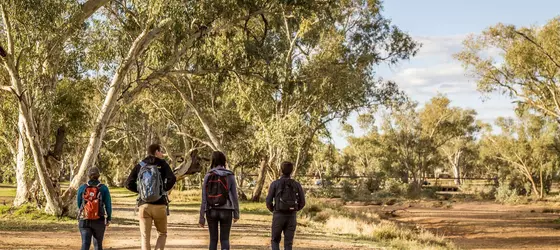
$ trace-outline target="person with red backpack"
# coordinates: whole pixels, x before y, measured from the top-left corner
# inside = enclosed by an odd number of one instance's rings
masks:
[[[211,168],[204,177],[202,193],[202,201],[200,209],[199,227],[203,228],[205,224],[205,216],[208,221],[208,226],[210,238],[209,250],[217,250],[218,238],[219,237],[222,250],[230,250],[230,244],[229,239],[232,222],[236,222],[240,219],[239,212],[239,206],[235,176],[233,172],[225,168],[226,164],[226,157],[222,152],[216,151],[212,153]]]
[[[293,171],[293,163],[285,161],[281,163],[281,170],[282,174],[281,178],[271,183],[266,200],[266,205],[269,211],[273,212],[272,229],[272,237],[271,242],[272,250],[280,250],[279,245],[282,237],[282,233],[284,233],[284,250],[292,250],[293,242],[297,225],[297,212],[301,210],[305,207],[305,194],[301,184],[290,177]]]
[[[82,245],[81,250],[89,250],[93,236],[94,250],[103,250],[102,244],[106,227],[110,224],[111,220],[112,210],[111,198],[108,187],[99,181],[100,173],[99,169],[97,167],[93,167],[88,170],[89,181],[85,184],[79,187],[77,195],[77,205],[79,209],[78,217],[79,221],[79,227],[82,239]]]

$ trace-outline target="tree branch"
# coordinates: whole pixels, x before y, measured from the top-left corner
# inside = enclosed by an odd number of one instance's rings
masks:
[[[554,60],[554,58],[538,43],[527,35],[517,30],[514,31],[514,32],[519,35],[521,36],[528,41],[538,48],[549,60],[554,63],[556,67],[560,69],[560,64]]]
[[[7,40],[8,45],[7,50],[8,55],[13,55],[14,53],[14,47],[12,30],[10,29],[12,29],[8,15],[5,8],[4,4],[0,4],[0,11],[2,12],[3,20],[5,27],[6,34]]]
[[[48,52],[48,56],[55,52],[58,47],[63,45],[66,40],[72,35],[73,35],[75,30],[92,15],[101,7],[111,0],[89,0],[83,4],[81,10],[68,20],[68,22],[63,25],[64,28],[51,40],[47,44]]]
[[[220,32],[226,30],[242,20],[246,20],[255,15],[260,15],[265,13],[264,10],[260,10],[236,19],[222,26],[215,28],[205,26],[198,29],[195,33],[191,34],[189,39],[182,43],[183,47],[179,50],[176,50],[175,52],[161,69],[157,71],[153,72],[145,79],[139,82],[137,87],[133,90],[129,92],[123,92],[119,98],[119,100],[124,99],[128,99],[132,98],[138,94],[144,89],[149,86],[152,81],[160,79],[164,77],[168,74],[181,58],[186,53],[188,49],[192,47],[194,43],[200,39],[205,35],[211,32]]]
[[[13,90],[11,86],[0,86],[0,90],[9,91],[7,92],[12,92]]]

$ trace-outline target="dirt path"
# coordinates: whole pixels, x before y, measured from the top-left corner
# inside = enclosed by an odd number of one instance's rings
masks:
[[[76,226],[66,224],[55,230],[42,232],[42,228],[39,227],[30,231],[0,231],[0,249],[79,249],[81,245],[81,238]],[[201,229],[196,226],[198,222],[198,206],[192,204],[172,205],[169,221],[168,237],[166,249],[190,249],[197,250],[208,249],[208,234],[207,229]],[[134,215],[134,202],[126,195],[119,197],[118,193],[114,197],[114,224],[109,227],[105,235],[104,249],[140,249],[138,222]],[[251,250],[270,249],[270,239],[269,226],[271,222],[271,215],[244,213],[240,222],[234,225],[230,239],[233,249]],[[346,238],[323,234],[318,230],[301,226],[296,236],[294,248],[300,250],[313,250],[336,249],[348,250],[353,249],[379,249],[367,243],[361,242],[356,242]],[[152,244],[155,244],[156,233],[154,228],[152,232]]]
[[[398,213],[397,221],[416,224],[438,234],[443,235],[454,241],[457,246],[464,249],[560,249],[560,224],[552,222],[560,217],[558,214],[543,213],[543,209],[550,208],[558,209],[558,205],[522,205],[510,206],[487,202],[477,203],[453,203],[450,209],[443,208],[423,207],[414,205],[406,211]]]

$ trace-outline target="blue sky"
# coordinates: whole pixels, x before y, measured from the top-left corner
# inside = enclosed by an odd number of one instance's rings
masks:
[[[403,30],[407,32],[423,45],[417,57],[390,68],[382,66],[378,69],[378,75],[386,79],[394,80],[413,100],[418,101],[421,105],[439,93],[447,95],[452,101],[453,106],[476,109],[479,119],[491,123],[499,116],[514,116],[512,100],[496,94],[484,95],[476,91],[476,82],[465,75],[465,71],[459,62],[451,57],[462,49],[462,41],[470,34],[478,34],[488,27],[500,23],[513,24],[519,26],[543,25],[549,20],[560,15],[560,0],[537,0],[533,1],[509,0],[423,0],[384,0],[384,15]],[[339,148],[345,147],[347,143],[340,129],[340,124],[334,122],[330,127],[335,145]],[[352,125],[356,124],[354,115],[348,122]],[[356,136],[364,133],[355,127]]]

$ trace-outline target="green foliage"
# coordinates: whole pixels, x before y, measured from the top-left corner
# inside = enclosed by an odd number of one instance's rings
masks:
[[[557,108],[560,103],[557,97],[560,92],[559,79],[557,72],[559,56],[557,52],[557,45],[560,40],[560,18],[553,18],[543,27],[516,27],[512,25],[498,24],[485,30],[481,35],[471,37],[464,42],[465,47],[463,51],[456,56],[478,81],[478,89],[485,93],[495,92],[514,97],[520,100],[520,106],[528,108],[548,117],[560,119],[560,112]],[[494,57],[492,53],[485,53],[490,50],[497,50],[503,52]]]
[[[495,196],[496,201],[503,203],[510,204],[515,204],[519,202],[520,200],[520,196],[518,195],[516,190],[511,188],[510,185],[506,184],[502,184],[497,188]]]
[[[407,194],[408,192],[408,185],[397,179],[395,179],[391,178],[391,179],[386,180],[383,189],[384,192],[397,196],[403,196]]]
[[[553,179],[557,178],[555,173],[559,166],[558,146],[560,145],[557,139],[559,128],[557,123],[530,113],[526,112],[519,115],[521,119],[517,121],[510,119],[498,119],[497,124],[501,127],[502,133],[499,135],[485,135],[481,141],[481,157],[484,159],[494,159],[497,171],[496,175],[500,177],[500,179],[509,183],[516,189],[520,190],[522,194],[531,194],[537,197],[542,197],[550,190],[550,186]]]

